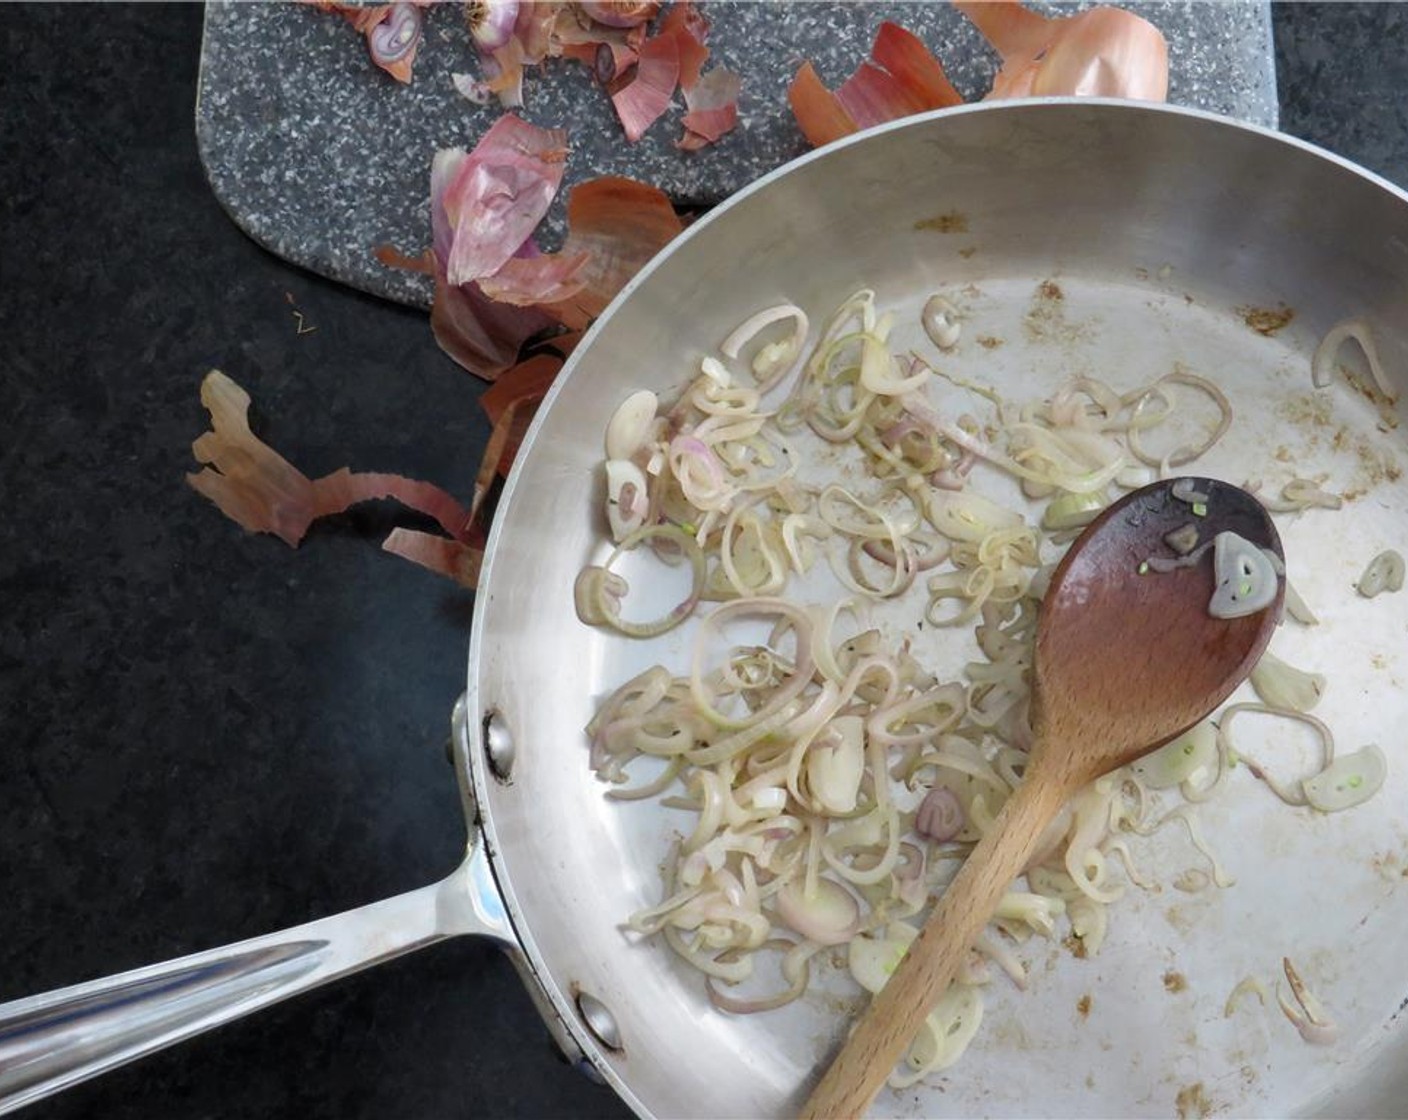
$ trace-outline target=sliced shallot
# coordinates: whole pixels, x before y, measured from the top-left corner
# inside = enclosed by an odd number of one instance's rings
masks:
[[[1366,598],[1373,598],[1383,592],[1396,592],[1402,589],[1405,579],[1405,562],[1403,556],[1395,550],[1386,550],[1375,556],[1366,567],[1355,586],[1359,594]]]
[[[1319,703],[1326,686],[1326,679],[1322,674],[1305,672],[1297,669],[1266,651],[1250,675],[1250,681],[1257,694],[1267,706],[1302,712],[1309,711]]]
[[[951,789],[940,786],[928,791],[917,812],[914,829],[921,835],[936,842],[943,843],[955,839],[962,831],[966,822],[966,816],[961,802]]]
[[[607,516],[613,540],[619,542],[642,526],[649,509],[648,482],[644,473],[636,464],[624,459],[611,459],[606,462],[607,496]]]
[[[630,395],[616,410],[607,426],[605,438],[606,458],[620,460],[630,459],[648,440],[659,405],[657,395],[649,390],[638,390]]]
[[[1397,392],[1388,380],[1379,357],[1371,329],[1367,321],[1361,318],[1352,318],[1339,322],[1327,332],[1315,351],[1312,361],[1312,379],[1315,386],[1321,388],[1329,385],[1338,360],[1339,353],[1347,341],[1354,340],[1363,351],[1375,383],[1381,393],[1391,402],[1397,399]]]
[[[792,304],[780,304],[752,315],[732,331],[720,346],[721,352],[730,359],[737,359],[743,348],[768,326],[789,319],[793,322],[792,332],[786,339],[763,345],[753,357],[752,368],[759,383],[759,392],[766,392],[782,378],[800,354],[808,333],[809,321],[806,312]]]
[[[819,877],[813,891],[808,891],[804,884],[795,881],[787,884],[775,896],[779,915],[789,928],[805,938],[823,945],[845,944],[855,936],[860,924],[860,909],[855,897],[845,888],[831,880]]]
[[[924,306],[921,321],[926,333],[935,346],[942,350],[949,350],[957,344],[961,331],[958,309],[945,297],[936,294],[930,297]]]
[[[1371,744],[1358,751],[1338,758],[1318,774],[1301,782],[1306,801],[1310,806],[1323,812],[1337,812],[1361,804],[1378,792],[1386,779],[1386,760],[1381,750],[1375,745]]]

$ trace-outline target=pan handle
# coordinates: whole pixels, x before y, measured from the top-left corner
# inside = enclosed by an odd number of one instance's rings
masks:
[[[0,1005],[0,1114],[4,1114],[122,1064],[332,980],[454,936],[475,934],[495,941],[532,980],[473,821],[469,848],[461,865],[440,883],[279,932]],[[464,735],[463,703],[456,708],[456,737]],[[550,1018],[548,1024],[562,1044],[567,1032]]]
[[[459,867],[440,883],[290,929],[0,1005],[0,1115],[117,1066],[324,983],[456,935],[477,933],[517,952],[518,947],[481,845],[475,844]]]

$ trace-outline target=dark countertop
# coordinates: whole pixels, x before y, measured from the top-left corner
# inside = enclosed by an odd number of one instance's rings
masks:
[[[225,217],[203,178],[191,122],[202,9],[192,6],[7,7],[0,74],[0,451],[0,696],[6,760],[0,795],[0,1001],[309,920],[428,883],[452,869],[465,834],[443,745],[450,708],[462,685],[472,596],[377,551],[394,513],[375,506],[320,526],[297,553],[270,537],[246,537],[184,486],[191,439],[206,428],[196,391],[202,373],[217,364],[254,393],[256,425],[275,447],[312,474],[348,463],[420,476],[467,494],[486,430],[476,403],[481,388],[438,352],[421,314],[360,295],[286,265],[249,242]],[[452,942],[326,988],[80,1087],[27,1113],[37,1118],[587,1116],[625,1114],[616,1099],[558,1062],[512,969],[488,947]],[[1408,185],[1407,10],[1389,5],[1298,4],[1275,10],[1283,126]],[[316,331],[298,335],[290,297]]]

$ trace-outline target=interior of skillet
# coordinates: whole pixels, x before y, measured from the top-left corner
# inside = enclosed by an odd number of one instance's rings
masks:
[[[779,1010],[739,1017],[711,1008],[700,976],[657,939],[642,942],[619,928],[630,913],[662,900],[661,864],[694,815],[649,803],[611,803],[589,770],[584,727],[604,695],[655,662],[683,674],[693,623],[651,641],[629,640],[578,622],[571,597],[577,570],[610,552],[602,511],[602,434],[615,407],[635,388],[678,392],[731,329],[757,310],[786,300],[806,309],[814,327],[854,290],[868,286],[896,317],[895,349],[926,348],[919,312],[930,294],[945,293],[963,312],[962,336],[941,366],[1017,402],[1038,400],[1072,377],[1094,376],[1125,392],[1182,367],[1217,382],[1234,408],[1230,433],[1189,469],[1238,483],[1322,477],[1345,507],[1278,516],[1291,581],[1321,620],[1316,627],[1283,624],[1272,651],[1329,681],[1315,714],[1332,727],[1342,753],[1376,741],[1389,759],[1385,789],[1354,811],[1328,815],[1285,805],[1242,768],[1198,811],[1204,836],[1234,885],[1185,892],[1172,884],[1182,871],[1209,866],[1178,825],[1129,845],[1148,888],[1127,884],[1099,954],[1080,960],[1058,941],[1035,939],[1016,949],[1032,973],[1026,992],[995,976],[978,1036],[957,1066],[877,1102],[876,1113],[915,1116],[1271,1114],[1372,1111],[1383,1072],[1406,1048],[1395,1022],[1408,981],[1398,935],[1408,917],[1408,833],[1397,810],[1408,790],[1396,733],[1408,716],[1408,594],[1361,599],[1352,588],[1369,558],[1408,539],[1408,450],[1379,407],[1339,376],[1324,390],[1311,386],[1310,356],[1324,331],[1347,315],[1368,317],[1390,376],[1408,360],[1404,319],[1388,312],[1408,295],[1408,201],[1343,165],[1268,134],[1193,114],[1086,102],[980,108],[903,123],[802,161],[723,207],[645,273],[605,319],[540,419],[506,495],[476,623],[477,700],[505,715],[519,749],[510,785],[480,779],[502,886],[538,971],[569,1019],[577,990],[599,997],[614,1013],[624,1046],[597,1053],[602,1069],[638,1112],[667,1116],[777,1116],[796,1108],[862,998],[844,971],[819,956],[808,996]],[[876,607],[875,620],[944,679],[959,680],[975,649],[971,629],[918,628],[923,594]],[[1309,1046],[1274,1005],[1282,958],[1291,957],[1338,1024],[1333,1045]],[[1259,752],[1285,780],[1306,771],[1310,739],[1259,733]],[[943,384],[930,395],[982,418],[991,406],[966,390]],[[828,602],[840,587],[825,573],[788,591],[791,598]],[[982,466],[982,492],[1026,508],[1015,485]],[[1271,993],[1225,1014],[1229,993],[1250,974]],[[637,585],[631,611],[642,618],[676,600]]]

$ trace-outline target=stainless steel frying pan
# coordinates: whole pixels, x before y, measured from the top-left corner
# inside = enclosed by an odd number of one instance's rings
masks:
[[[587,766],[583,728],[600,696],[649,662],[680,665],[683,635],[630,643],[580,625],[571,606],[575,572],[603,551],[598,468],[605,421],[630,389],[678,387],[731,328],[759,308],[787,299],[822,315],[857,287],[873,287],[918,339],[918,308],[932,291],[950,292],[968,315],[953,369],[1025,400],[1083,372],[1129,388],[1182,365],[1219,381],[1237,409],[1233,432],[1198,469],[1237,481],[1327,475],[1326,486],[1353,496],[1344,509],[1281,520],[1291,579],[1322,619],[1315,629],[1283,628],[1272,649],[1330,677],[1322,714],[1346,750],[1376,740],[1390,759],[1381,795],[1351,813],[1320,817],[1283,805],[1243,773],[1203,813],[1204,830],[1236,885],[1186,894],[1169,883],[1199,856],[1169,829],[1136,852],[1155,889],[1131,891],[1114,909],[1109,941],[1097,957],[1079,961],[1054,944],[1027,946],[1034,981],[1025,993],[994,985],[981,1035],[961,1064],[924,1087],[880,1097],[875,1110],[892,1115],[1408,1115],[1408,957],[1400,949],[1408,918],[1408,691],[1408,594],[1361,600],[1350,585],[1381,548],[1408,546],[1408,446],[1395,424],[1345,380],[1313,390],[1308,358],[1324,331],[1348,315],[1368,318],[1391,377],[1408,367],[1408,195],[1332,155],[1270,132],[1185,110],[1082,100],[978,105],[900,122],[813,154],[764,179],[709,215],[646,269],[600,320],[544,406],[505,493],[476,610],[467,697],[454,714],[455,756],[473,839],[463,865],[441,884],[282,933],[0,1006],[0,1112],[295,993],[450,935],[487,935],[515,956],[552,1032],[643,1116],[772,1116],[793,1110],[846,1027],[839,987],[772,1013],[739,1019],[711,1010],[700,983],[662,946],[629,941],[618,923],[660,894],[659,865],[681,813],[605,801]],[[1304,1043],[1272,1004],[1223,1012],[1228,993],[1248,974],[1269,980],[1289,955],[1339,1023],[1339,1040],[1326,1048]],[[962,638],[926,633],[916,648],[944,672],[963,661]],[[1294,774],[1306,748],[1289,740],[1268,745],[1274,765]]]

